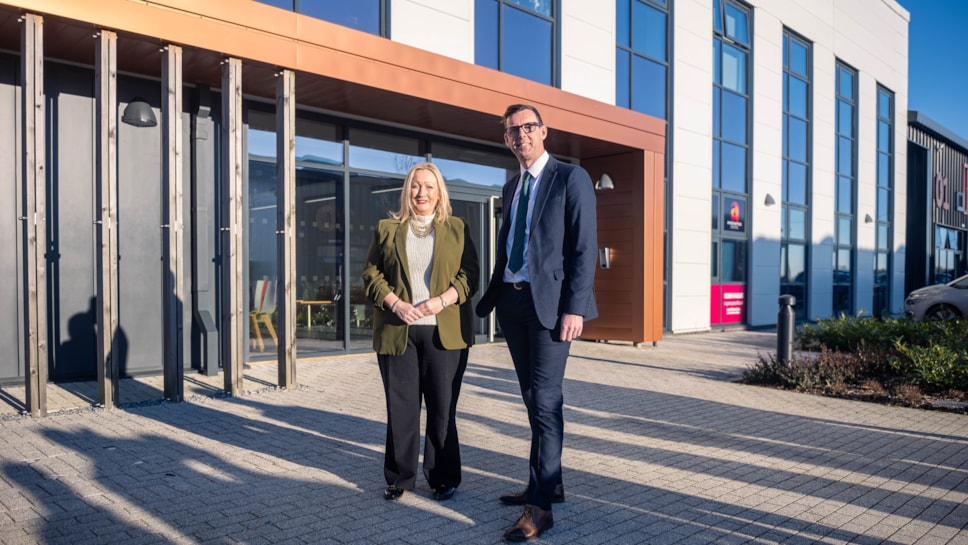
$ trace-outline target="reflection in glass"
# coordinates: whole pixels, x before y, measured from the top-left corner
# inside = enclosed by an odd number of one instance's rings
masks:
[[[425,156],[420,154],[419,143],[417,139],[359,129],[354,129],[351,133],[351,141],[349,149],[349,163],[351,168],[358,169],[394,173],[405,175],[412,166],[426,160]]]
[[[616,106],[626,108],[630,108],[630,54],[627,50],[621,49],[616,49]]]
[[[837,176],[837,202],[836,204],[837,212],[843,214],[852,214],[852,182],[851,178],[843,176]]]
[[[808,46],[796,39],[791,37],[788,41],[788,69],[793,72],[805,77],[809,76],[807,67],[808,57]]]
[[[298,5],[298,11],[306,15],[379,36],[381,32],[380,23],[381,19],[380,6],[380,0],[355,0],[351,2],[327,1],[309,1],[301,0]]]
[[[796,240],[805,240],[805,219],[806,217],[805,210],[797,208],[791,208],[789,211],[789,231],[788,238]]]
[[[746,148],[722,142],[722,149],[721,165],[722,177],[722,189],[729,191],[740,193],[746,193],[746,176],[747,172],[746,155]]]
[[[748,100],[743,96],[724,90],[722,92],[722,130],[721,134],[724,139],[743,144],[747,143],[747,108]]]
[[[800,79],[789,75],[786,79],[788,96],[787,99],[787,109],[790,114],[803,118],[807,118],[807,106],[808,102],[807,91],[807,83]]]
[[[806,205],[806,184],[807,172],[806,165],[793,162],[788,162],[786,172],[786,179],[784,200],[794,204]]]
[[[807,151],[808,143],[807,124],[803,120],[791,117],[785,116],[787,128],[787,157],[793,160],[804,162],[807,160]]]
[[[475,8],[475,64],[496,70],[499,70],[498,48],[499,22],[499,4],[494,0],[477,0],[474,2]]]
[[[635,22],[633,30],[632,43],[632,48],[648,56],[661,61],[666,61],[666,14],[659,10],[640,1],[635,1],[634,6],[633,21]]]
[[[632,60],[633,64],[632,70],[633,78],[632,86],[633,92],[631,109],[662,119],[666,119],[666,96],[664,83],[666,79],[666,67],[661,64],[645,58],[635,55]]]
[[[726,17],[725,34],[731,39],[744,45],[749,45],[749,36],[748,29],[747,12],[730,3],[726,3]]]
[[[360,273],[363,269],[375,228],[379,220],[389,218],[390,213],[399,209],[403,178],[396,178],[374,175],[351,174],[348,230],[350,250],[349,267],[352,272],[349,276],[350,284],[348,305],[350,325],[350,350],[364,350],[372,347],[372,323],[373,307],[364,297],[363,282]]]
[[[552,23],[527,12],[502,4],[501,55],[501,71],[519,76],[546,85],[552,85],[552,67],[553,63],[552,52]],[[521,46],[526,46],[528,54],[521,54]]]
[[[296,172],[296,330],[300,356],[344,350],[345,329],[343,287],[344,264],[343,175],[341,171],[328,171],[301,167]],[[297,156],[302,152],[297,142]]]
[[[499,151],[474,149],[464,145],[456,145],[445,143],[434,143],[432,150],[432,161],[440,170],[447,184],[464,182],[475,185],[494,187],[502,187],[510,177],[517,174],[520,168],[515,158],[504,150]]]
[[[247,135],[250,152],[248,162],[248,226],[246,230],[248,249],[249,342],[251,359],[275,359],[275,351],[278,341],[277,335],[276,290],[278,279],[276,252],[276,191],[275,134],[255,127],[265,126],[267,119],[250,113]],[[274,144],[271,148],[265,144],[268,140]]]
[[[746,93],[746,53],[728,44],[722,44],[721,77],[721,85],[726,88],[744,94]]]
[[[744,283],[746,280],[746,243],[744,240],[722,239],[722,283]]]

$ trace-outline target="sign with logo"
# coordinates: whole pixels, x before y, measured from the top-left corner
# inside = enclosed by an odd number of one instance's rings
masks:
[[[743,323],[745,318],[745,284],[713,284],[711,287],[711,309],[710,324],[726,324]]]
[[[745,200],[734,198],[724,198],[724,204],[727,210],[724,210],[724,230],[732,232],[745,232]]]

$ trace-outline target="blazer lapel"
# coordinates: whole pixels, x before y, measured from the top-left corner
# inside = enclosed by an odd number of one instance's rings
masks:
[[[542,172],[537,194],[536,194],[532,212],[531,224],[533,228],[539,224],[539,220],[546,204],[555,181],[557,173],[557,162],[553,157],[549,157],[549,160]]]
[[[407,258],[406,244],[407,234],[410,228],[409,219],[407,222],[398,224],[394,236],[394,249],[397,255],[398,263],[400,263],[401,271],[400,276],[408,285],[409,265]],[[407,285],[408,293],[412,293],[411,286]]]

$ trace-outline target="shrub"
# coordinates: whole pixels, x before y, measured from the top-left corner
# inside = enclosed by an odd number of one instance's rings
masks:
[[[878,320],[867,318],[841,316],[799,326],[797,330],[796,345],[800,351],[787,365],[780,364],[774,355],[760,356],[758,362],[743,373],[744,383],[765,384],[801,390],[845,391],[852,385],[871,392],[886,391],[883,385],[892,385],[893,394],[906,403],[919,404],[923,393],[968,392],[968,354],[964,347],[968,345],[968,320],[936,321],[917,321],[893,318]]]

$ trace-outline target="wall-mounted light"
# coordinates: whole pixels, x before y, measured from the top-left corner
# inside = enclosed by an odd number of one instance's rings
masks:
[[[594,186],[596,190],[610,190],[615,188],[614,183],[611,177],[607,173],[603,173],[597,181]]]
[[[873,218],[872,217],[869,213],[865,215],[864,222],[867,224],[869,224],[873,222]]]
[[[610,260],[612,249],[608,247],[601,247],[599,250],[600,261],[600,265],[602,269],[610,269]]]
[[[127,124],[138,127],[153,127],[157,125],[157,120],[151,107],[144,98],[136,95],[128,104],[123,111],[122,121]]]
[[[767,193],[764,200],[764,205],[767,206],[772,206],[776,204],[776,202],[773,196],[769,193]]]

